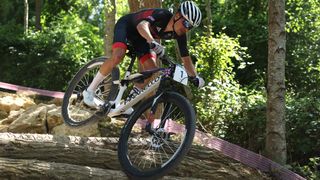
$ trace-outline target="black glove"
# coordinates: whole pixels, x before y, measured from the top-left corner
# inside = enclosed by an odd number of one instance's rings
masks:
[[[198,76],[190,76],[188,77],[189,81],[195,85],[196,87],[200,88],[204,86],[205,84],[205,83],[204,79],[197,75]]]

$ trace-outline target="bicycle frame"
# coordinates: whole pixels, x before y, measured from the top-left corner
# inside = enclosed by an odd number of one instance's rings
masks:
[[[145,97],[159,88],[161,82],[164,77],[167,77],[172,75],[172,79],[187,86],[188,76],[185,70],[182,66],[175,64],[165,56],[161,57],[162,62],[167,62],[170,66],[167,68],[157,68],[138,73],[132,74],[132,70],[134,63],[136,59],[136,54],[129,50],[129,53],[127,54],[131,59],[130,63],[123,79],[112,82],[119,85],[119,90],[117,95],[114,101],[109,101],[105,103],[103,107],[110,107],[106,108],[107,116],[112,117],[118,116],[122,114],[131,114],[133,110],[132,107],[142,100]],[[156,72],[161,72],[161,74],[148,83],[149,84],[135,97],[126,101],[123,100],[123,95],[128,86],[129,83],[139,78],[145,79],[144,78],[153,74]],[[174,68],[174,73],[172,74],[173,66]]]
[[[145,97],[149,94],[155,91],[160,85],[162,75],[160,75],[150,82],[149,83],[143,90],[143,91],[134,98],[129,100],[130,101],[124,101],[123,99],[123,95],[128,86],[129,83],[132,82],[132,79],[137,76],[142,76],[144,75],[139,73],[131,74],[134,63],[136,59],[136,55],[134,54],[129,54],[129,57],[131,57],[131,61],[129,66],[125,74],[124,79],[115,81],[112,83],[120,85],[119,86],[119,90],[117,96],[114,101],[107,102],[110,104],[108,104],[111,108],[107,116],[112,117],[114,117],[122,114],[128,110],[130,111],[130,108],[139,102]],[[164,68],[159,68],[152,70],[152,73],[160,71],[166,69]],[[132,108],[130,114],[133,110]]]
[[[138,95],[134,98],[127,102],[125,101],[121,101],[124,93],[127,88],[127,85],[121,85],[119,81],[115,83],[119,83],[120,85],[120,89],[116,98],[115,101],[110,101],[110,104],[115,106],[113,107],[115,108],[111,108],[109,113],[108,114],[109,117],[112,117],[117,116],[123,113],[136,104],[149,94],[157,89],[160,85],[161,75],[154,80],[155,81],[150,82],[148,86]]]

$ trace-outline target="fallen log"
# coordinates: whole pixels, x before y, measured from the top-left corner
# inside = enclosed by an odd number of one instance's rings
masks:
[[[0,133],[0,157],[7,157],[19,159],[36,159],[40,160],[81,165],[85,165],[102,168],[113,169],[120,169],[120,165],[117,158],[117,138],[101,138],[89,137],[67,136],[56,136],[45,134],[22,134],[4,133]]]
[[[58,163],[42,161],[29,159],[18,159],[0,158],[0,179],[4,178],[11,179],[77,179],[81,180],[94,179],[127,179],[126,175],[120,171],[97,168],[86,166],[82,166],[70,164],[62,163]]]
[[[86,137],[64,136],[57,136],[38,134],[22,134],[0,133],[0,157],[19,159],[34,159],[51,162],[60,163],[64,163],[115,170],[119,170],[120,168],[117,156],[117,138],[104,138]],[[240,163],[222,155],[216,151],[206,148],[197,146],[193,146],[188,154],[181,163],[170,175],[185,177],[192,177],[210,179],[269,179],[269,177],[254,169],[245,166]]]
[[[0,178],[3,179],[69,179],[86,180],[90,179],[101,180],[115,179],[120,180],[124,180],[128,179],[126,175],[121,171],[105,169],[86,166],[82,166],[64,163],[58,163],[27,159],[18,159],[0,158]],[[166,176],[162,179],[171,179],[176,180],[185,179],[178,177]]]

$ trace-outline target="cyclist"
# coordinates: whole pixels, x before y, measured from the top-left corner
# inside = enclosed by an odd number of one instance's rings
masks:
[[[169,10],[157,8],[153,9],[146,9],[121,17],[116,23],[114,31],[114,37],[112,49],[112,55],[110,60],[105,61],[89,86],[83,93],[84,101],[85,104],[91,107],[96,107],[97,105],[94,101],[95,91],[97,87],[112,70],[117,65],[122,61],[125,55],[127,47],[126,42],[130,41],[140,60],[141,70],[149,70],[157,67],[156,60],[157,56],[161,57],[164,53],[165,49],[157,40],[164,39],[176,39],[178,43],[179,49],[182,59],[183,64],[192,82],[198,87],[204,86],[204,79],[197,75],[197,74],[187,48],[187,43],[186,32],[195,27],[199,26],[202,17],[201,12],[197,5],[191,1],[185,1],[180,4],[176,13],[172,14]],[[131,91],[129,96],[134,94],[138,94],[147,82],[135,85],[134,89]]]

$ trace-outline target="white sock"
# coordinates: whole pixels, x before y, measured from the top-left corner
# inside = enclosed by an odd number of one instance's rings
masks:
[[[106,76],[102,75],[100,72],[100,70],[96,75],[91,83],[87,89],[89,91],[90,91],[94,92],[97,88],[100,83],[104,80]]]

